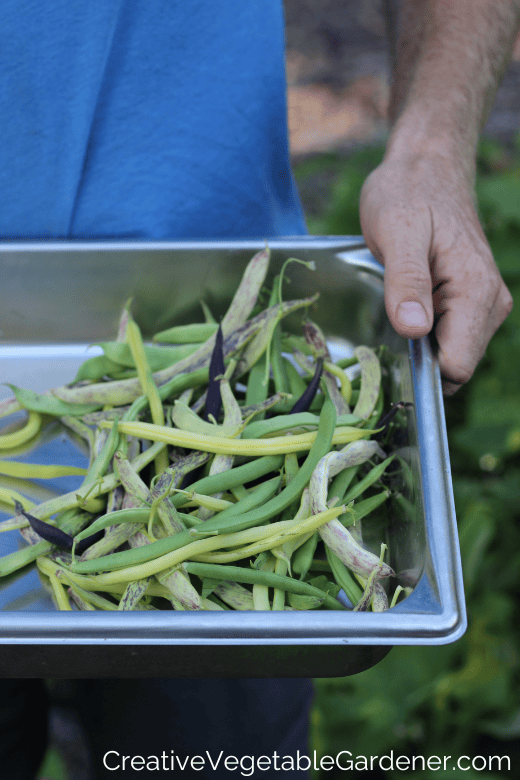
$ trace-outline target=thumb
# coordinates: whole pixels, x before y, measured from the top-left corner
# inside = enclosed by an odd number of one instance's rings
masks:
[[[385,270],[384,281],[385,307],[392,326],[399,334],[406,338],[419,338],[429,333],[433,325],[432,284],[429,263],[430,244],[413,230],[413,226],[409,226],[406,237],[392,242],[382,253]]]

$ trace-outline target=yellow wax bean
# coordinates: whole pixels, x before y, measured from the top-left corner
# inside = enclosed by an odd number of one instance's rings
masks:
[[[228,508],[236,503],[224,499],[220,499],[213,496],[208,496],[187,490],[186,491],[177,489],[171,492],[178,492],[186,494],[190,499],[183,507],[183,509],[187,507],[200,506],[210,510],[218,512]]]
[[[350,380],[342,369],[338,366],[327,361],[324,364],[324,369],[339,379],[341,387],[341,394],[346,403],[349,404],[352,396],[352,388]]]
[[[284,530],[289,535],[293,533],[299,534],[308,530],[308,525],[312,519],[317,527],[328,522],[346,511],[346,507],[337,507],[318,514],[301,524],[303,531],[299,531],[300,525],[294,521],[284,521],[229,534],[224,534],[196,541],[178,549],[145,563],[98,575],[94,578],[100,584],[108,585],[116,583],[142,579],[193,558],[193,556],[209,552],[220,547],[231,547],[257,540],[268,539],[266,550],[273,546],[273,532]],[[280,544],[288,538],[284,535]]]
[[[42,424],[42,416],[39,412],[29,412],[27,423],[25,426],[19,430],[8,434],[0,435],[0,449],[4,450],[13,448],[22,445],[38,433]]]
[[[51,585],[56,602],[58,608],[62,611],[73,611],[64,588],[61,582],[57,579],[56,575],[51,573],[47,576],[49,576]]]
[[[153,423],[160,426],[164,426],[165,421],[162,403],[146,355],[140,329],[128,314],[129,318],[126,331],[126,336],[137,371],[138,376],[143,392],[148,398]],[[168,452],[165,449],[159,452],[155,460],[155,464],[156,474],[160,474],[168,468],[169,464]]]
[[[192,556],[193,561],[208,563],[228,563],[251,557],[267,550],[271,550],[289,541],[303,539],[318,528],[339,515],[334,509],[330,509],[325,513],[320,513],[309,518],[305,521],[297,524],[293,523],[292,527],[282,530],[278,533],[235,550],[202,554]],[[271,524],[272,527],[280,524]]]
[[[17,492],[17,491],[0,487],[0,501],[6,504],[10,507],[14,507],[16,501],[20,502],[26,511],[30,511],[35,505],[35,503],[31,501]],[[25,523],[28,524],[28,521]]]
[[[111,593],[115,595],[122,595],[127,587],[125,582],[108,585],[99,584],[96,577],[88,575],[83,575],[71,572],[55,561],[43,556],[37,559],[37,564],[39,569],[48,576],[55,574],[58,578],[58,580],[62,579],[69,584],[74,584],[82,588],[87,591],[97,591]],[[146,595],[165,598],[169,598],[170,594],[167,588],[156,581],[152,581],[148,584]]]
[[[64,465],[37,464],[6,460],[0,460],[0,474],[27,479],[51,479],[66,476],[73,476],[78,475],[83,476],[87,474],[87,469],[83,468]]]
[[[119,422],[118,427],[118,432],[139,438],[219,454],[257,456],[284,454],[291,452],[300,452],[310,449],[317,435],[317,431],[302,434],[264,439],[231,439],[195,434],[142,422]],[[342,426],[335,429],[332,444],[345,444],[359,439],[366,438],[377,431],[360,429],[347,426]],[[111,427],[112,423],[105,421],[100,423],[100,427]]]
[[[252,591],[254,609],[258,611],[267,611],[271,609],[269,598],[269,590],[267,586],[259,583],[254,583]],[[271,573],[274,572],[275,566],[275,560],[273,556],[262,565],[261,570]]]

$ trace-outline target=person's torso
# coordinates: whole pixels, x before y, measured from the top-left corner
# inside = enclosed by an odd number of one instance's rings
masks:
[[[280,0],[241,0],[173,2],[165,0],[50,0],[46,2],[6,0],[0,37],[1,94],[0,233],[1,238],[194,238],[285,235],[305,232],[305,224],[290,169],[286,120],[283,16]]]

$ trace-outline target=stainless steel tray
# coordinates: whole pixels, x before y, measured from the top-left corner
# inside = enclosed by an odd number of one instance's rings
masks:
[[[395,645],[443,644],[458,640],[467,626],[439,370],[427,339],[409,342],[397,336],[388,323],[383,304],[383,270],[358,237],[269,239],[274,273],[288,256],[315,261],[315,273],[293,264],[290,268],[290,298],[321,291],[316,320],[322,325],[333,349],[345,355],[357,344],[387,344],[398,358],[392,375],[393,399],[413,402],[408,419],[408,439],[400,453],[411,469],[412,479],[397,486],[410,504],[406,517],[398,503],[391,506],[391,562],[406,584],[413,584],[413,593],[385,614],[328,611],[290,612],[138,612],[57,612],[46,598],[34,571],[8,582],[0,582],[0,677],[127,677],[346,676],[373,666]],[[198,303],[203,296],[216,313],[224,312],[247,261],[265,242],[248,240],[223,242],[0,243],[0,382],[10,382],[40,391],[72,380],[79,364],[92,353],[87,344],[113,337],[121,309],[130,296],[134,299],[133,311],[145,334],[199,315]],[[80,460],[85,457],[58,432],[32,456],[36,462]],[[20,544],[18,531],[0,535],[1,555]],[[72,478],[52,484],[53,491],[71,490]],[[0,397],[10,393],[3,386]]]

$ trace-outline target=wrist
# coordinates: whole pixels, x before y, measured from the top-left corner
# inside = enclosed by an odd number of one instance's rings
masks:
[[[402,112],[393,125],[386,148],[385,161],[398,163],[411,162],[415,160],[441,160],[464,177],[469,187],[474,188],[476,170],[476,158],[479,134],[474,122],[464,123],[456,119],[453,112],[441,103],[436,104],[428,101],[424,104],[418,101]]]

